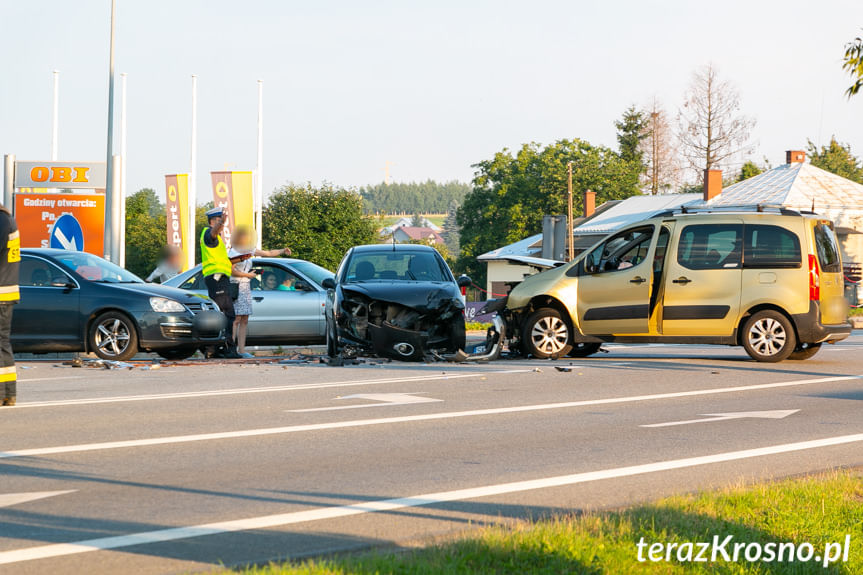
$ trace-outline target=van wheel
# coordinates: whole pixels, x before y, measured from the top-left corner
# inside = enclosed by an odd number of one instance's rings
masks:
[[[599,343],[577,343],[572,346],[572,348],[568,354],[569,357],[587,357],[594,354],[599,351],[601,344]]]
[[[743,329],[743,346],[749,355],[758,362],[779,362],[788,358],[794,351],[796,347],[796,337],[790,322],[783,314],[770,310],[764,310],[756,313],[747,320]]]
[[[102,359],[109,360],[123,361],[131,358],[138,353],[138,339],[136,329],[131,319],[123,313],[112,311],[108,311],[97,317],[91,326],[89,334],[89,349]]]
[[[550,308],[541,308],[530,315],[525,322],[522,339],[526,352],[535,357],[542,359],[564,357],[571,351],[572,347],[570,343],[570,329],[567,323],[556,309]]]
[[[788,359],[793,360],[804,360],[809,359],[815,355],[821,349],[822,343],[816,343],[814,344],[801,344],[789,355]]]

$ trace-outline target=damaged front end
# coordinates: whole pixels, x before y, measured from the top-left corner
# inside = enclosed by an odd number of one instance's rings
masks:
[[[465,347],[464,306],[460,298],[454,296],[447,290],[439,290],[429,293],[426,299],[411,306],[401,303],[374,298],[358,291],[345,290],[345,297],[341,302],[337,322],[339,338],[344,344],[345,349],[352,348],[359,352],[371,353],[378,356],[405,361],[421,361],[440,354],[455,353]]]

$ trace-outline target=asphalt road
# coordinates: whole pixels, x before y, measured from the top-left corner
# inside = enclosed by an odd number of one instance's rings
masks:
[[[366,365],[338,368],[321,365],[209,365],[126,370],[77,369],[45,363],[21,364],[18,408],[0,408],[0,573],[153,573],[207,571],[219,566],[329,553],[379,545],[410,545],[499,520],[567,511],[613,507],[684,491],[847,466],[863,466],[863,334],[824,349],[812,360],[773,365],[752,363],[741,349],[679,346],[608,346],[609,353],[582,360],[543,361],[505,360],[483,365]]]

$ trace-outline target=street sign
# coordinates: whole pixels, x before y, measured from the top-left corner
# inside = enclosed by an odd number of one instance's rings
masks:
[[[83,251],[85,246],[83,229],[73,214],[63,214],[55,222],[50,233],[49,246],[51,248],[78,251]]]
[[[68,194],[56,193],[35,194],[17,193],[15,197],[15,216],[21,235],[21,246],[27,248],[45,248],[52,247],[85,251],[99,256],[103,255],[105,219],[105,194],[72,193]]]
[[[106,187],[107,171],[105,162],[32,162],[16,161],[14,185],[17,188],[56,188],[79,189],[102,189]]]

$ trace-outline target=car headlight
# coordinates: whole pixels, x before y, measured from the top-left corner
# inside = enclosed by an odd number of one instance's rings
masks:
[[[183,305],[176,301],[171,299],[160,297],[151,297],[149,301],[152,309],[157,312],[181,312],[186,310]]]

